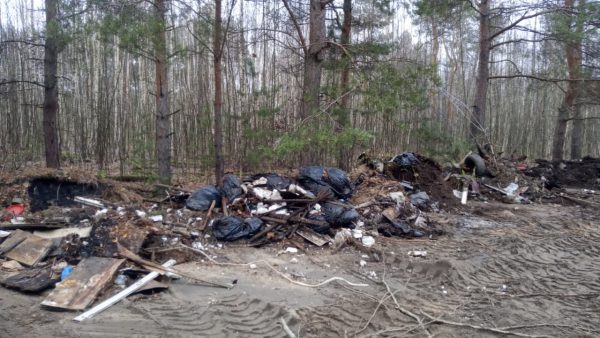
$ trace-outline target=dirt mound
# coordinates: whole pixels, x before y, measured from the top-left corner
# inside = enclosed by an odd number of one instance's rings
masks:
[[[441,167],[438,163],[431,159],[417,154],[416,156],[419,161],[410,167],[405,167],[397,165],[391,162],[386,163],[384,171],[390,176],[397,180],[410,182],[417,191],[425,191],[435,201],[439,202],[441,208],[450,208],[459,206],[460,202],[453,194],[452,190],[456,188],[443,179],[445,176]]]
[[[572,187],[594,189],[600,188],[600,158],[585,157],[580,161],[575,161],[553,162],[545,160],[536,160],[537,166],[530,169],[525,172],[526,176],[539,177],[544,176],[547,180],[547,184],[549,188],[558,187]]]

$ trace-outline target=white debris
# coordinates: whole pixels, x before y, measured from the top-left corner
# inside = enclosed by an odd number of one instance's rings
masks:
[[[356,222],[356,226],[359,227],[359,228],[364,226],[365,224],[363,221],[359,220]]]
[[[289,188],[288,186],[288,191],[297,194],[302,195],[308,198],[315,198],[315,195],[311,192],[306,190],[299,186],[294,184],[290,184]]]
[[[298,253],[298,249],[294,247],[287,247],[285,251],[285,252],[290,253]]]
[[[363,233],[362,230],[356,229],[352,229],[352,234],[355,239],[359,239],[363,237]]]
[[[506,187],[502,190],[506,193],[507,196],[515,196],[519,187],[517,183],[512,182]]]
[[[252,264],[249,265],[250,269],[256,269],[257,267],[257,265],[252,263]]]
[[[104,208],[105,209],[98,210],[94,215],[95,218],[97,218],[103,215],[108,213],[108,209]]]
[[[333,247],[334,246],[335,248],[339,248],[344,244],[345,244],[347,240],[352,238],[352,234],[350,230],[344,228],[339,231],[335,234]]]
[[[406,198],[402,192],[398,191],[399,192],[392,192],[389,194],[390,198],[398,204],[402,204],[405,202]]]
[[[359,265],[362,267],[366,266],[367,262],[364,260],[360,260]]]
[[[26,218],[19,216],[16,217],[11,219],[10,222],[12,224],[23,224],[25,223],[25,219]]]
[[[199,250],[205,250],[204,246],[203,246],[202,242],[198,241],[194,241],[192,244],[192,247]]]
[[[362,239],[362,243],[366,248],[373,246],[375,243],[375,239],[371,236],[363,236]]]
[[[425,228],[427,227],[427,223],[426,218],[421,215],[419,215],[415,221],[414,226],[420,228]]]
[[[253,186],[266,185],[268,182],[267,178],[263,177],[260,178],[252,182],[252,184]]]
[[[298,259],[294,257],[294,258],[291,259],[290,262],[291,263],[295,264],[298,263]]]
[[[427,251],[413,250],[415,251],[409,251],[408,254],[409,256],[418,257],[426,257],[427,255]]]
[[[155,216],[151,216],[148,218],[154,222],[162,222],[163,220],[163,216],[161,215],[153,215]]]
[[[12,232],[0,230],[0,238],[8,237],[11,233]]]
[[[272,201],[277,200],[281,200],[282,198],[280,193],[276,190],[271,190],[273,191],[263,188],[252,188],[252,193],[258,198],[262,200]]]
[[[374,279],[377,279],[377,275],[375,271],[370,271],[368,274],[368,276]]]
[[[146,216],[146,212],[145,212],[141,210],[135,210],[135,214],[139,217],[141,218],[145,218]]]

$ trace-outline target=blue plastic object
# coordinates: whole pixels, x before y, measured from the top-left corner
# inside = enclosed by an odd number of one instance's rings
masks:
[[[61,275],[61,281],[65,280],[70,275],[73,270],[73,267],[71,266],[67,266],[62,270]]]

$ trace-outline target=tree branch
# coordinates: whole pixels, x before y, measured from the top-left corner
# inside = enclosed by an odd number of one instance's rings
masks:
[[[22,80],[0,80],[0,86],[5,85],[19,83],[25,83],[34,85],[39,86],[45,88],[45,85],[42,83],[36,81]]]
[[[497,47],[508,44],[512,43],[529,42],[535,43],[538,42],[542,42],[550,40],[556,40],[554,39],[549,38],[535,39],[531,39],[519,38],[521,39],[509,40],[504,41],[491,45],[490,48],[491,50]]]
[[[557,10],[553,9],[549,9],[551,10],[542,11],[529,15],[528,16],[526,11],[521,17],[510,24],[499,30],[495,33],[490,36],[489,39],[490,41],[507,31],[511,29],[517,25],[524,20],[530,19],[538,16],[554,12]]]
[[[489,76],[488,79],[501,79],[524,78],[528,78],[540,81],[549,82],[568,82],[572,81],[593,82],[600,82],[600,78],[583,79],[585,78],[573,79],[568,79],[548,78],[544,78],[533,75],[521,74],[517,74],[513,75],[507,75]]]
[[[307,47],[305,39],[302,33],[302,31],[293,12],[290,7],[287,1],[288,0],[282,0],[284,6],[288,12],[288,13],[297,32],[299,37],[299,39],[301,42],[302,48],[306,56],[308,53],[308,47]]]

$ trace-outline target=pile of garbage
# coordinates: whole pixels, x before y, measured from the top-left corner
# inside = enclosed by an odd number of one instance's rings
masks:
[[[241,177],[228,173],[218,185],[207,185],[191,190],[173,186],[136,184],[105,180],[83,179],[79,176],[46,173],[19,178],[9,177],[0,181],[0,200],[4,205],[0,217],[0,285],[25,292],[36,293],[51,289],[42,303],[44,307],[68,310],[88,309],[105,289],[115,289],[114,295],[77,317],[82,320],[90,317],[131,294],[147,288],[164,289],[169,285],[154,280],[159,279],[182,278],[206,285],[230,288],[233,284],[201,279],[180,269],[175,265],[198,257],[209,258],[209,253],[222,249],[227,241],[256,247],[276,243],[307,249],[312,246],[337,250],[348,244],[369,251],[386,237],[431,238],[442,233],[428,215],[433,212],[457,208],[471,200],[497,199],[509,203],[528,203],[552,196],[583,205],[599,207],[589,196],[597,196],[599,160],[594,159],[550,165],[544,161],[530,169],[522,159],[506,159],[480,154],[467,154],[459,166],[443,169],[435,161],[415,153],[402,153],[388,160],[371,159],[365,155],[360,156],[361,164],[349,175],[338,168],[315,166],[301,167],[293,177],[269,173]],[[586,187],[575,191],[556,187],[563,184],[569,173]]]
[[[297,247],[315,246],[340,248],[348,244],[368,249],[377,244],[378,238],[397,236],[408,238],[430,236],[438,233],[426,214],[448,205],[436,201],[439,186],[445,185],[440,167],[432,161],[418,155],[403,155],[386,162],[387,173],[365,167],[353,173],[353,179],[342,169],[320,166],[302,167],[294,178],[272,173],[241,177],[231,174],[225,175],[219,185],[206,185],[192,191],[178,187],[157,185],[152,189],[112,181],[80,182],[70,177],[49,175],[29,177],[27,181],[0,185],[0,198],[9,204],[0,213],[0,285],[29,293],[38,293],[52,288],[42,303],[43,307],[67,310],[83,310],[89,308],[105,289],[122,290],[82,315],[82,321],[130,294],[149,287],[164,288],[169,284],[159,283],[153,279],[182,278],[213,286],[233,288],[233,284],[202,280],[177,269],[174,265],[222,248],[225,242],[239,241],[254,247],[280,242]],[[8,202],[7,192],[14,195]]]

